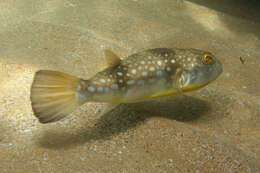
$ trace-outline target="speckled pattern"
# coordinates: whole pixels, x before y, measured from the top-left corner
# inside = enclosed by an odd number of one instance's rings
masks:
[[[260,173],[260,79],[260,40],[259,5],[244,4],[240,1],[231,0],[220,3],[216,0],[208,1],[200,0],[180,1],[167,0],[163,1],[133,0],[126,1],[100,0],[72,1],[54,0],[22,1],[2,1],[0,5],[0,48],[0,173],[26,173],[30,172],[47,173],[89,173],[117,172],[121,173],[146,172],[206,173],[210,172],[233,173]],[[104,49],[110,49],[122,58],[144,49],[159,47],[197,48],[211,52],[223,63],[223,74],[214,82],[202,89],[188,94],[172,96],[145,102],[132,104],[123,104],[102,115],[101,111],[110,106],[105,104],[87,103],[63,120],[52,124],[40,124],[32,113],[30,102],[30,87],[35,71],[42,69],[56,70],[83,78],[90,78],[105,67]],[[239,61],[240,56],[246,59],[244,65]]]
[[[171,75],[173,79],[176,71],[179,66],[175,60],[173,63],[174,57],[174,51],[170,49],[163,49],[159,48],[139,52],[123,59],[115,66],[109,67],[98,73],[93,77],[86,81],[82,85],[82,93],[88,97],[88,100],[102,101],[109,102],[115,101],[123,102],[132,101],[146,97],[154,93],[155,87],[159,91],[167,87],[167,88],[172,87],[171,80],[172,82]],[[97,89],[101,87],[102,91]],[[133,96],[134,93],[137,96]],[[131,94],[127,93],[131,92]]]
[[[214,56],[207,52],[201,50],[195,49],[158,48],[141,51],[129,56],[121,60],[117,58],[116,65],[111,65],[87,80],[81,80],[77,85],[78,99],[81,100],[101,102],[107,102],[128,103],[149,100],[155,96],[159,96],[170,91],[173,93],[184,92],[187,87],[194,86],[193,90],[199,88],[207,83],[211,82],[219,76],[222,72],[222,65]]]

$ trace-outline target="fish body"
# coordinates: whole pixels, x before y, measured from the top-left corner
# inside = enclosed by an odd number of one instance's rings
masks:
[[[83,81],[79,84],[78,94],[79,92],[78,98],[83,100],[103,102],[136,102],[145,100],[166,95],[174,94],[179,92],[183,92],[201,87],[216,78],[221,73],[222,69],[221,65],[215,58],[211,64],[207,64],[203,63],[203,55],[211,55],[210,53],[193,49],[176,49],[158,48],[156,49],[150,49],[132,55],[123,60],[121,60],[114,66],[106,69],[98,73],[89,80]],[[193,83],[196,78],[201,77],[201,83]]]
[[[146,50],[133,54],[122,60],[111,51],[106,51],[107,59],[109,67],[99,72],[91,78],[86,80],[81,79],[59,72],[45,71],[45,70],[37,72],[32,87],[32,92],[31,97],[33,110],[40,121],[44,123],[56,121],[62,118],[74,110],[78,106],[87,102],[98,102],[125,103],[138,102],[155,98],[189,91],[201,88],[217,78],[222,73],[222,65],[210,52],[194,49],[184,49],[157,48]],[[64,110],[61,109],[65,106]]]

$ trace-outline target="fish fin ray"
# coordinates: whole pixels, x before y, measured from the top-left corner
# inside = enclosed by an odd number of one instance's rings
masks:
[[[41,70],[36,72],[31,88],[31,97],[30,95],[32,107],[34,114],[39,120],[42,123],[48,123],[57,121],[65,117],[75,110],[81,103],[78,100],[76,96],[78,81],[79,83],[80,79],[64,73],[53,71],[45,70]]]
[[[182,90],[181,77],[183,73],[183,70],[181,69],[177,69],[176,73],[174,77],[175,84],[174,82],[173,84],[173,88],[176,88],[179,93],[180,93],[184,92]]]

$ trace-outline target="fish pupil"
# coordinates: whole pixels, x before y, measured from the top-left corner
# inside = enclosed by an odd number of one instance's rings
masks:
[[[203,58],[203,62],[206,64],[211,64],[213,61],[213,59],[211,55],[207,54],[205,54]]]

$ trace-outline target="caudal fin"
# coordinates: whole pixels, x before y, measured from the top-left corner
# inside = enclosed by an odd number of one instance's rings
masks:
[[[53,71],[43,70],[39,70],[35,75],[33,83],[31,89],[31,98],[32,108],[36,117],[38,118],[41,123],[48,123],[57,121],[63,118],[68,115],[76,109],[80,104],[76,96],[77,88],[78,83],[80,79],[64,73]]]

